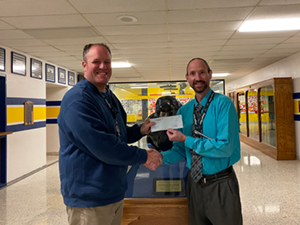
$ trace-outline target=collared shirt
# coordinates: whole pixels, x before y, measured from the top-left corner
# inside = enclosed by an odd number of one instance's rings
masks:
[[[187,167],[191,168],[191,149],[195,149],[196,153],[202,155],[203,174],[208,175],[222,171],[240,160],[240,150],[239,129],[237,113],[233,103],[229,97],[215,92],[215,95],[209,107],[203,122],[203,134],[213,140],[211,140],[204,138],[201,139],[192,137],[193,111],[194,105],[198,104],[195,98],[180,108],[177,114],[182,115],[183,123],[183,128],[178,130],[187,136],[186,141],[184,142],[173,142],[173,147],[169,151],[161,152],[163,155],[163,164],[171,164],[176,162],[183,158],[187,158]],[[199,104],[205,105],[212,91],[211,88],[209,91]]]

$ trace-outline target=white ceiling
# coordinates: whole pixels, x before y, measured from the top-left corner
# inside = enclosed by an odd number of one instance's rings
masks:
[[[132,68],[113,69],[112,82],[172,81],[184,79],[186,64],[191,58],[202,57],[208,61],[214,73],[230,73],[226,80],[232,80],[248,74],[300,51],[300,31],[263,32],[251,33],[241,33],[237,30],[245,20],[300,17],[300,0],[176,0],[52,0],[0,0],[0,44],[61,66],[73,71],[81,73],[82,50],[85,44],[99,42],[107,43],[111,48],[114,62],[127,61],[132,64]],[[126,23],[117,18],[121,16],[133,16],[138,19],[133,23]]]

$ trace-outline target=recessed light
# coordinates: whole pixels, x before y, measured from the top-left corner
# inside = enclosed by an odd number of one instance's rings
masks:
[[[120,22],[127,23],[134,23],[138,21],[138,19],[136,17],[127,15],[120,15],[122,16],[118,16],[117,18]]]
[[[274,31],[294,30],[300,30],[300,18],[290,18],[288,19],[275,19],[259,20],[245,21],[239,29],[240,32],[255,32]]]

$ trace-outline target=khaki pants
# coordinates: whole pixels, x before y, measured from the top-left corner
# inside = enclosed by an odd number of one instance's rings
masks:
[[[122,220],[124,199],[120,201],[109,205],[108,205],[97,207],[82,208],[74,207],[68,207],[67,205],[66,209],[68,216],[68,221],[70,225],[120,225]]]

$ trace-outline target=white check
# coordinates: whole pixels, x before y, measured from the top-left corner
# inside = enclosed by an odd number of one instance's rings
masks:
[[[156,124],[155,125],[151,127],[151,132],[161,131],[162,130],[166,130],[169,128],[174,129],[183,128],[182,116],[181,115],[177,115],[175,116],[162,117],[156,118],[150,118],[151,123],[152,122],[156,122]]]

